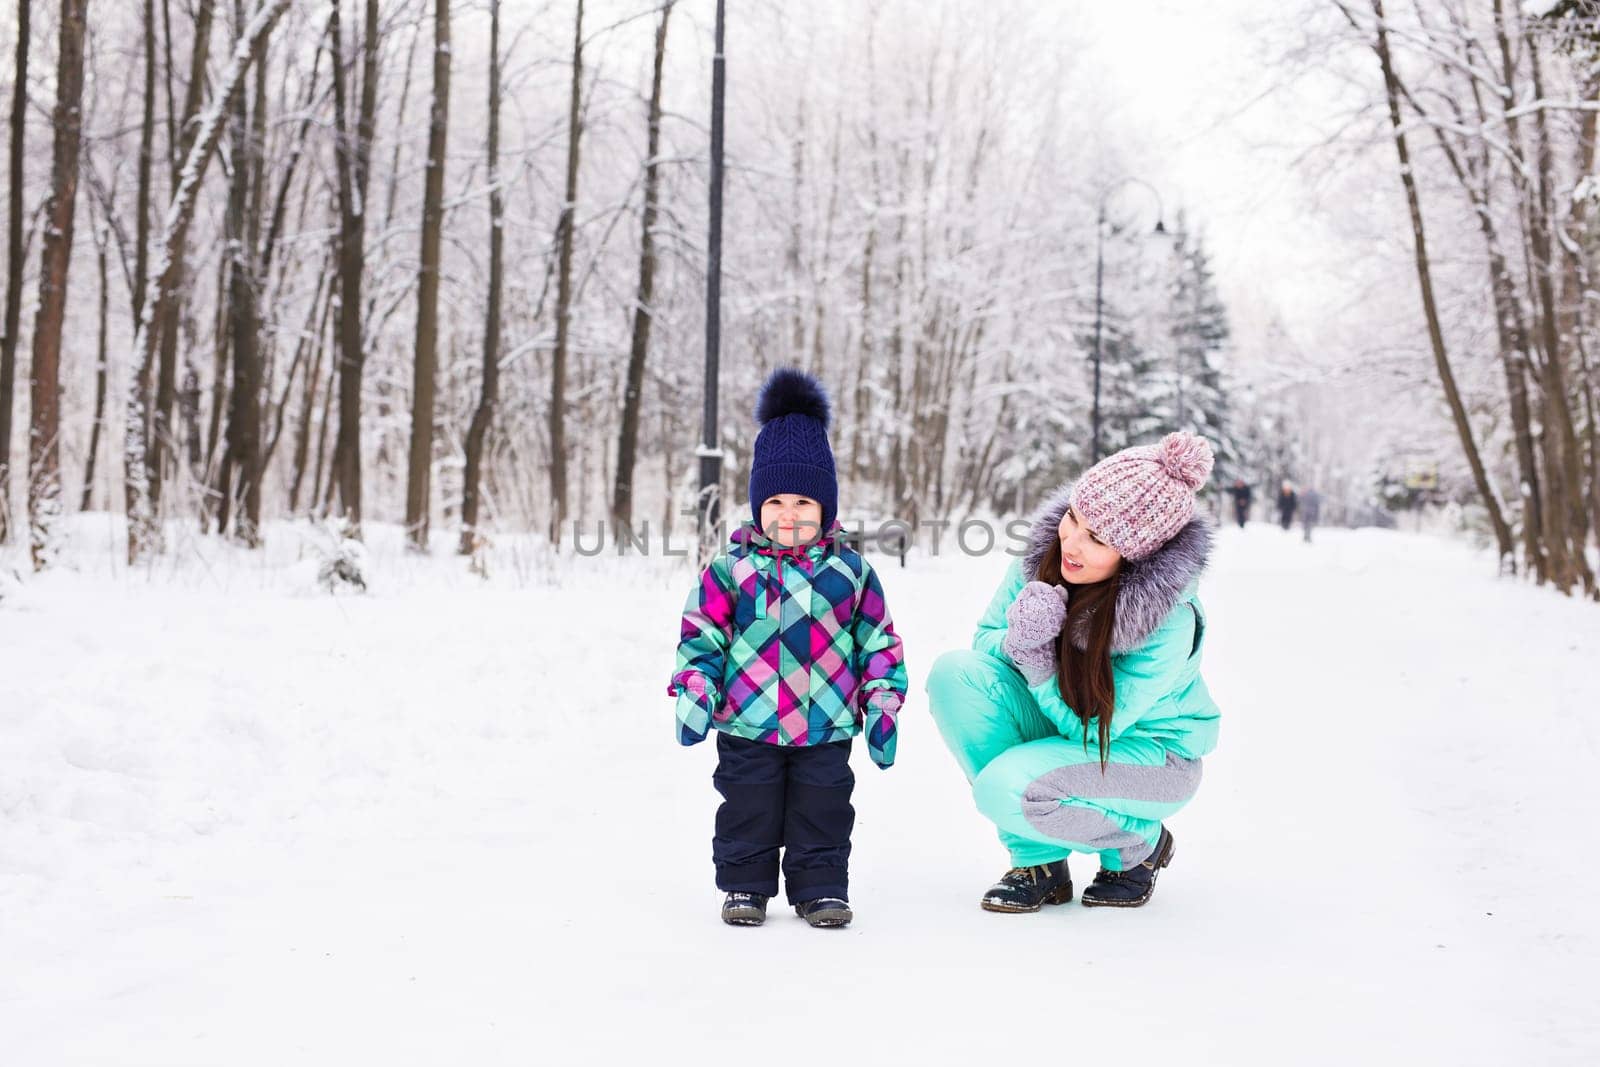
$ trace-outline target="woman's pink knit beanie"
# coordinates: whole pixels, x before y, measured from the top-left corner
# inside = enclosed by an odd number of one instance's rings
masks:
[[[1194,518],[1196,492],[1206,483],[1214,464],[1212,447],[1205,439],[1184,431],[1168,434],[1158,445],[1130,447],[1100,461],[1084,473],[1074,488],[1072,505],[1082,522],[1126,559],[1136,561],[1151,555]]]

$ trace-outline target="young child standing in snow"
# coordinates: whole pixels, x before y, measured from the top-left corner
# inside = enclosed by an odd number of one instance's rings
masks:
[[[679,743],[692,746],[716,729],[719,761],[712,780],[724,800],[716,816],[713,850],[717,887],[726,893],[721,918],[731,925],[760,925],[778,886],[780,848],[787,899],[813,927],[841,927],[851,920],[847,881],[854,778],[848,762],[853,736],[865,729],[871,761],[887,769],[895,758],[897,716],[907,688],[902,652],[878,578],[863,556],[840,544],[834,460],[827,436],[830,404],[819,382],[799,371],[781,369],[770,376],[760,393],[749,493],[754,526],[740,526],[727,552],[713,560],[688,598],[669,695],[675,696]]]

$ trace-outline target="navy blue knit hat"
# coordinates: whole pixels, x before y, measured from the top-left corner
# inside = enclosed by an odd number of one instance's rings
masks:
[[[831,527],[836,516],[837,486],[834,460],[827,434],[830,418],[830,403],[821,382],[797,369],[783,368],[774,371],[763,385],[754,413],[760,429],[754,444],[749,489],[753,520],[759,529],[761,504],[774,495],[786,493],[807,496],[821,505],[823,532]]]

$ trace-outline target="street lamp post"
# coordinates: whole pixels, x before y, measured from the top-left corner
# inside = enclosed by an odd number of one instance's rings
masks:
[[[1175,345],[1174,360],[1177,382],[1177,410],[1176,429],[1185,430],[1184,365],[1184,350],[1183,339],[1179,338]],[[1193,298],[1193,329],[1199,331],[1202,311],[1202,295],[1197,278],[1189,278],[1189,290]],[[1180,258],[1176,267],[1180,272],[1188,270],[1188,261]],[[1176,309],[1180,315],[1183,309]]]
[[[1159,192],[1153,186],[1139,178],[1127,176],[1112,183],[1103,190],[1097,204],[1096,245],[1095,325],[1093,356],[1092,463],[1098,462],[1102,456],[1100,399],[1101,391],[1102,340],[1103,320],[1103,281],[1104,269],[1103,254],[1107,204],[1111,194],[1126,185],[1137,184],[1150,192],[1156,200],[1158,211],[1154,234],[1165,235],[1164,209]]]
[[[1176,428],[1180,430],[1184,429],[1185,413],[1184,401],[1183,350],[1180,342],[1175,348],[1174,354],[1176,377]]]
[[[720,482],[722,471],[722,453],[718,438],[718,381],[720,334],[720,305],[724,106],[725,72],[724,41],[724,0],[718,0],[716,9],[712,99],[709,210],[708,261],[706,295],[706,335],[704,400],[702,441],[696,451],[701,464],[697,504],[700,566],[705,566],[714,550],[714,538],[720,519]]]

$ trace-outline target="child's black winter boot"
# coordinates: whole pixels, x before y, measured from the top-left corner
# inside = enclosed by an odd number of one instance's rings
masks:
[[[822,897],[795,904],[796,913],[806,920],[812,927],[822,928],[846,926],[852,919],[853,913],[847,901],[836,897]]]
[[[727,893],[721,909],[721,919],[729,925],[748,926],[759,926],[765,922],[768,897],[757,893],[733,891]]]

